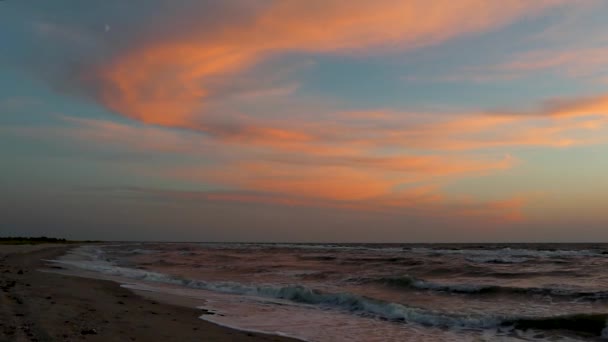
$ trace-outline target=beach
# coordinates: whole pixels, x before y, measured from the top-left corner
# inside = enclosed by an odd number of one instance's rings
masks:
[[[428,342],[443,341],[605,341],[608,337],[608,297],[605,268],[608,258],[608,245],[600,244],[455,244],[284,244],[122,242],[99,244],[88,243],[24,245],[0,245],[0,341],[286,341],[296,339],[321,342],[347,341],[378,342],[411,340]]]
[[[21,246],[4,245],[0,247],[0,341],[206,341],[287,341],[292,340],[284,337],[239,331],[210,323],[199,319],[203,311],[190,307],[173,305],[142,297],[110,281],[84,278],[39,271],[39,269],[49,268],[43,260],[54,259],[75,246],[59,245],[25,245]]]
[[[475,341],[605,341],[608,337],[608,300],[606,266],[608,262],[608,244],[408,244],[288,243],[124,242],[86,245],[75,248],[52,262],[56,272],[110,280],[155,301],[198,307],[201,319],[221,326],[318,342],[352,341],[365,342],[410,341],[436,342]],[[147,322],[143,317],[135,322]]]

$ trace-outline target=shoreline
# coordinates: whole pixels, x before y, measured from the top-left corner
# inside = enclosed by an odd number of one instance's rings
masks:
[[[65,253],[75,245],[2,245],[0,249],[0,340],[5,341],[156,341],[274,341],[300,341],[289,337],[244,331],[219,325],[199,318],[205,311],[193,307],[171,304],[128,289],[113,281],[88,278],[38,271],[49,267],[42,259],[53,259]]]

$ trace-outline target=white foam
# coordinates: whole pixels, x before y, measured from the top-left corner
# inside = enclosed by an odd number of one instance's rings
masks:
[[[437,341],[474,341],[473,336],[479,335],[479,332],[449,330],[412,325],[393,323],[371,317],[364,317],[332,310],[320,310],[312,305],[292,303],[288,301],[277,299],[267,299],[254,296],[238,296],[203,290],[198,290],[183,288],[169,288],[156,285],[127,285],[123,287],[139,290],[155,291],[192,298],[199,298],[204,300],[205,304],[197,307],[212,312],[212,314],[202,314],[200,318],[210,322],[231,328],[246,331],[286,336],[306,341],[329,342],[339,341],[368,342],[406,341],[411,339],[415,336],[416,341],[432,342]]]

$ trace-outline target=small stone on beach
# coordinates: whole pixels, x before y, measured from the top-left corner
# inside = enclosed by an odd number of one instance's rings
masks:
[[[96,329],[84,329],[86,330],[82,330],[81,333],[83,335],[96,335],[97,333]]]

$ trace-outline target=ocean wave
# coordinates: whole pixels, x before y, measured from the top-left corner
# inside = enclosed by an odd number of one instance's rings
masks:
[[[575,314],[559,316],[534,318],[524,318],[505,320],[502,323],[503,326],[511,326],[516,329],[525,330],[533,329],[534,330],[552,330],[567,331],[588,337],[601,337],[602,340],[608,338],[608,314]]]
[[[565,297],[580,300],[587,300],[591,301],[602,300],[608,300],[608,291],[584,291],[558,287],[513,287],[496,285],[478,284],[445,284],[437,283],[421,279],[411,276],[402,276],[398,277],[386,277],[374,278],[352,279],[358,282],[371,282],[380,283],[391,286],[411,289],[464,294],[504,294],[527,295],[535,295],[561,297]]]
[[[299,250],[310,251],[320,251],[324,252],[331,251],[370,251],[386,253],[397,253],[409,249],[406,247],[399,246],[392,244],[387,245],[379,244],[341,244],[321,243],[317,244],[301,243],[197,243],[198,246],[210,249],[237,249],[254,250],[277,249]]]
[[[474,328],[484,328],[494,326],[500,322],[495,318],[452,315],[383,301],[348,293],[327,293],[300,285],[282,286],[260,285],[251,285],[232,282],[210,282],[199,280],[187,279],[152,271],[116,266],[103,261],[90,261],[58,260],[54,262],[108,275],[144,281],[154,282],[231,294],[256,296],[287,300],[299,303],[333,307],[364,315],[376,316],[388,320],[409,322],[432,326]]]
[[[528,262],[530,258],[523,257],[507,256],[503,256],[483,255],[481,256],[474,256],[466,257],[465,260],[475,263],[482,263],[503,264],[514,264]]]
[[[371,263],[369,264],[378,263],[383,263],[396,264],[406,266],[417,266],[424,265],[425,261],[419,259],[407,257],[388,257],[372,256],[367,257],[351,257],[345,258],[339,263],[348,265],[351,264],[356,264]],[[438,262],[434,263],[437,264]]]
[[[300,285],[281,286],[244,284],[235,282],[212,282],[178,277],[162,273],[117,266],[105,261],[95,261],[55,260],[52,262],[123,278],[174,285],[229,294],[254,296],[275,299],[287,300],[292,302],[345,311],[359,315],[379,318],[396,322],[415,323],[420,325],[447,328],[478,329],[490,329],[502,327],[513,327],[524,330],[528,329],[551,330],[555,329],[570,330],[575,333],[592,334],[599,336],[608,335],[606,324],[606,315],[578,315],[534,318],[520,317],[505,317],[485,315],[470,315],[454,314],[408,306],[403,304],[384,301],[347,292],[339,293],[330,293]],[[472,287],[435,284],[410,277],[391,280],[396,284],[439,290],[461,291],[467,293],[486,291],[491,288],[480,286]]]
[[[71,266],[112,276],[117,276],[130,279],[176,285],[189,288],[207,290],[230,294],[254,296],[286,300],[294,302],[344,310],[366,316],[372,316],[393,321],[398,321],[421,324],[421,325],[442,327],[477,328],[481,329],[497,326],[501,321],[495,317],[455,315],[412,307],[397,303],[393,303],[366,297],[350,293],[329,293],[299,285],[282,286],[262,285],[252,285],[233,282],[211,282],[182,278],[157,272],[116,266],[103,262],[56,260],[55,263]]]
[[[298,258],[302,260],[306,260],[325,261],[332,261],[337,259],[337,257],[336,256],[326,255],[299,255]]]
[[[423,247],[411,248],[410,251],[414,253],[430,255],[461,255],[467,257],[487,257],[490,261],[494,258],[498,260],[505,258],[562,258],[585,257],[608,257],[605,251],[600,251],[587,249],[583,250],[539,249],[511,248],[485,249],[443,249]]]
[[[494,278],[518,278],[541,277],[568,277],[587,276],[578,270],[542,270],[520,271],[512,270],[514,271],[497,271],[485,269],[471,269],[467,270],[465,266],[465,271],[458,274],[461,276],[465,276],[487,278],[487,277]],[[447,275],[451,273],[443,273]]]
[[[397,277],[364,278],[352,279],[356,282],[365,283],[379,283],[390,286],[419,290],[429,290],[442,292],[461,293],[482,293],[489,292],[498,287],[498,286],[481,285],[471,284],[444,284],[436,283],[424,280],[411,276],[401,276]]]

